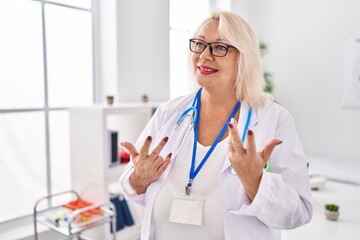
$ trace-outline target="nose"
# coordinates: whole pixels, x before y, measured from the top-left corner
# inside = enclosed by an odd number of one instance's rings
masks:
[[[213,57],[210,51],[211,46],[209,45],[207,45],[203,52],[200,55],[200,59],[205,60],[213,60]]]

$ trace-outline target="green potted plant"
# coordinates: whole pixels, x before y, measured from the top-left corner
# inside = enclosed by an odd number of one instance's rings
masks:
[[[272,94],[273,94],[274,86],[272,77],[272,73],[268,72],[269,71],[264,71],[263,77],[264,77],[265,82],[264,91],[269,93]],[[259,44],[260,55],[263,57],[268,52],[268,48],[266,43],[262,41],[260,41]]]
[[[326,204],[324,205],[325,209],[325,214],[327,219],[335,221],[338,219],[339,215],[339,206],[335,204]]]

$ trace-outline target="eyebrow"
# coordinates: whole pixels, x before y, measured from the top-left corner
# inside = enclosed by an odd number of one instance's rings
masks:
[[[198,35],[199,38],[201,38],[205,39],[205,36],[201,35]],[[223,39],[219,38],[214,41],[225,41]]]

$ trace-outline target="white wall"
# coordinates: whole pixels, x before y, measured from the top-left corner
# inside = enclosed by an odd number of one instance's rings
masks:
[[[153,0],[151,1],[137,0],[128,1],[122,0],[117,1],[117,15],[118,43],[117,47],[118,55],[118,101],[122,102],[137,101],[141,101],[142,94],[147,94],[150,101],[160,101],[169,99],[169,0]]]
[[[113,95],[117,100],[117,34],[116,36],[117,28],[117,23],[116,0],[107,0],[105,1],[94,1],[95,5],[95,17],[98,23],[95,27],[95,54],[97,58],[97,62],[95,62],[95,73],[96,75],[95,92],[96,103],[106,103],[106,95]]]
[[[103,89],[103,93],[102,100],[105,101],[106,95],[112,95],[116,96],[117,92],[117,51],[117,39],[116,32],[117,28],[116,21],[116,0],[107,0],[105,1],[99,1],[99,11],[101,16],[100,21],[100,25],[101,49],[100,54],[102,66],[101,71],[101,80]]]
[[[360,36],[360,0],[306,0],[298,1],[276,0],[267,1],[263,0],[251,0],[248,5],[234,4],[232,10],[240,14],[244,7],[249,9],[250,23],[260,38],[268,44],[269,52],[265,58],[265,65],[267,70],[273,73],[274,77],[276,100],[290,111],[296,122],[297,128],[306,153],[318,155],[360,160],[360,154],[358,150],[360,146],[360,109],[356,110],[343,109],[341,104],[344,75],[344,41],[350,35]]]

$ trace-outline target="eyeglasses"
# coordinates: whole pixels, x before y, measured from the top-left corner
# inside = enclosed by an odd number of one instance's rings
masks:
[[[234,46],[220,42],[206,42],[202,40],[194,38],[193,39],[189,39],[189,47],[192,52],[197,53],[201,53],[205,50],[207,46],[209,46],[210,54],[217,57],[224,57],[227,53],[229,49],[229,48],[233,48],[237,49]]]

